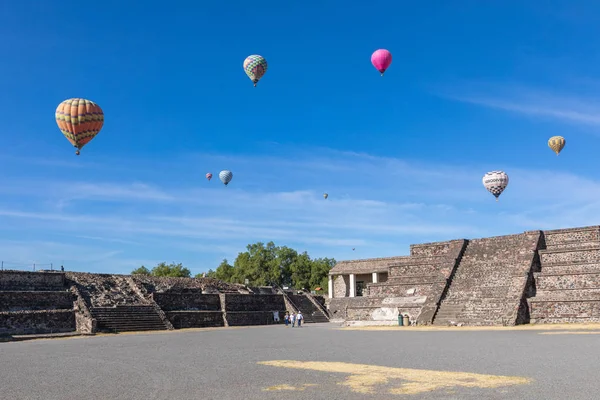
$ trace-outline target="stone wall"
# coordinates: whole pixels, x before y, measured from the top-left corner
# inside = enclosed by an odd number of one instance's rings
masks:
[[[539,250],[541,263],[540,271],[534,273],[534,288],[531,292],[528,302],[531,321],[537,323],[563,323],[600,322],[600,226],[544,231],[545,243],[545,249]]]
[[[76,322],[74,306],[77,296],[67,290],[64,273],[44,272],[8,271],[0,271],[0,334],[23,334],[69,332],[76,330]]]
[[[32,272],[5,270],[0,272],[0,291],[51,291],[64,290],[65,284],[65,277],[64,273],[56,272]]]
[[[59,292],[41,291],[29,291],[25,292],[19,291],[0,291],[0,312],[5,311],[45,310],[69,309],[73,309],[73,303],[76,299],[74,295],[70,292],[64,291]]]
[[[186,310],[191,311],[217,311],[221,312],[221,306],[220,299],[218,294],[177,293],[153,293],[153,297],[157,304],[165,311],[182,311]]]
[[[41,311],[0,312],[0,334],[35,334],[50,333],[71,332],[76,330],[75,313],[71,310],[44,310]]]
[[[286,307],[284,302],[283,295],[254,295],[232,294],[225,294],[225,312],[233,312],[266,311],[264,312],[273,311],[285,311]]]
[[[220,327],[224,326],[223,312],[219,310],[220,311],[167,311],[166,314],[175,329],[195,328],[216,327]]]
[[[243,326],[264,325],[268,325],[275,324],[274,320],[274,316],[273,312],[267,311],[257,311],[253,312],[227,312],[226,315],[228,326]],[[286,312],[281,310],[279,311],[280,317],[280,321],[283,321],[283,316]]]
[[[343,298],[349,296],[349,275],[337,275],[333,280],[333,298]]]
[[[254,295],[232,294],[224,294],[224,317],[228,326],[260,325],[275,324],[273,311],[279,311],[280,321],[283,321],[283,317],[286,311],[286,307],[283,295]]]

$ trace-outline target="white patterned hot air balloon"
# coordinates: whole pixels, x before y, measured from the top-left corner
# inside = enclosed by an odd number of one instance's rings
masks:
[[[232,180],[233,175],[231,171],[227,170],[224,170],[219,173],[219,178],[227,187],[228,183]]]
[[[482,180],[485,188],[496,197],[496,201],[498,201],[498,198],[508,185],[509,181],[509,177],[505,172],[501,171],[492,171],[485,174]]]

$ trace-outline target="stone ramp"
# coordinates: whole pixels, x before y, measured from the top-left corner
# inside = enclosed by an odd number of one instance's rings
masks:
[[[136,331],[144,331],[167,330],[167,327],[153,306],[121,306],[112,307],[93,307],[91,310],[92,315],[97,321],[99,331],[119,332]]]
[[[600,225],[580,228],[544,231],[545,249],[540,251],[541,271],[534,274],[535,286],[535,295],[528,299],[531,323],[579,323],[600,322]]]
[[[304,317],[304,323],[324,323],[329,322],[329,320],[322,310],[317,307],[306,295],[300,294],[296,295],[288,294],[288,296],[296,307],[301,311]]]
[[[529,279],[537,258],[537,251],[541,238],[540,230],[522,234],[503,236],[481,239],[469,240],[462,258],[447,291],[435,315],[434,325],[444,325],[456,323],[467,325],[513,325],[526,322],[527,309],[524,300]]]

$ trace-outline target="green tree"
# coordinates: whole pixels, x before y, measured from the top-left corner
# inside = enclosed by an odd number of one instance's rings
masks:
[[[224,259],[215,271],[209,270],[206,275],[208,277],[218,279],[227,282],[232,282],[234,271],[234,267],[229,264],[227,259]]]
[[[310,281],[311,291],[318,287],[320,287],[324,289],[328,287],[328,279],[329,271],[335,266],[336,262],[334,259],[328,258],[320,258],[312,260],[311,268]]]
[[[310,289],[310,282],[312,266],[312,261],[310,257],[306,251],[297,256],[295,261],[291,266],[291,278],[292,286],[297,289]]]
[[[224,261],[215,272],[214,277],[233,283],[244,283],[247,278],[251,286],[269,285],[274,283],[281,286],[291,286],[298,289],[314,290],[317,286],[326,287],[327,283],[329,270],[335,265],[335,260],[329,258],[311,259],[307,252],[299,253],[295,250],[286,246],[276,246],[272,241],[266,244],[259,242],[254,244],[249,244],[245,252],[239,253],[232,267]],[[222,273],[217,274],[220,269]]]
[[[165,262],[161,262],[156,266],[152,269],[151,274],[152,276],[161,277],[191,277],[191,273],[189,269],[185,268],[181,263],[177,264],[173,263],[167,265]]]
[[[142,266],[136,269],[131,272],[132,275],[151,275],[151,272],[144,266]]]

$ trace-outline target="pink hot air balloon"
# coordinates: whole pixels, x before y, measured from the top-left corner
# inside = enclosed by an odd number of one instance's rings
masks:
[[[388,50],[384,49],[378,49],[373,53],[371,57],[371,61],[373,65],[381,74],[382,77],[387,69],[391,65],[392,59],[392,55]]]
[[[207,173],[206,176],[207,180],[210,181],[212,177],[212,173]]]

